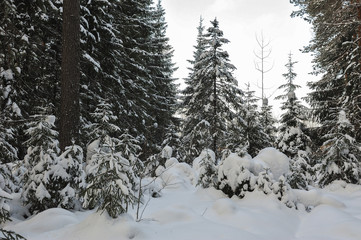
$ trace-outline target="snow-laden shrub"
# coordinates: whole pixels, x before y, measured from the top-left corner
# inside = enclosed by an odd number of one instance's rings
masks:
[[[267,195],[273,192],[273,178],[272,174],[268,168],[261,172],[260,172],[258,176],[257,175],[256,188],[257,190],[261,191]]]
[[[178,187],[188,188],[193,185],[197,184],[197,177],[196,173],[192,167],[186,163],[182,162],[180,162],[175,158],[171,158],[165,162],[165,167],[161,166],[158,167],[155,172],[156,176],[162,183],[163,187],[169,187],[175,185],[180,186]]]
[[[296,205],[294,201],[291,196],[291,189],[287,182],[286,183],[286,178],[283,176],[282,176],[277,180],[279,181],[274,182],[272,186],[273,190],[273,192],[281,202],[283,202],[287,207],[292,208],[296,207]]]
[[[253,191],[255,189],[256,179],[254,175],[250,170],[252,165],[250,157],[246,157],[240,158],[237,154],[231,153],[225,160],[221,162],[218,168],[218,179],[217,188],[221,190],[230,197],[234,195],[242,198],[245,196],[245,192],[249,191]]]
[[[275,167],[275,163],[272,163],[273,168],[269,167],[268,162],[263,162],[263,158],[270,162],[273,158],[276,163],[284,163],[284,165],[288,166],[288,159],[283,154],[279,154],[277,150],[268,148],[261,155],[260,157],[253,159],[248,155],[241,157],[234,153],[229,154],[227,158],[222,161],[218,167],[218,176],[217,188],[222,191],[230,197],[235,195],[241,198],[245,196],[247,192],[260,191],[267,195],[271,194],[276,195],[278,199],[289,207],[295,207],[296,205],[291,196],[291,189],[289,185],[286,181],[285,174],[282,174],[276,179],[271,169],[277,170],[276,173],[280,174],[280,169],[285,171],[285,166]],[[273,153],[269,158],[263,157],[266,151]],[[274,159],[273,156],[281,156],[281,159]]]

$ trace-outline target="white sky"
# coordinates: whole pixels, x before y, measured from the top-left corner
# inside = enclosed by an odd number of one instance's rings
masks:
[[[290,17],[292,10],[296,10],[288,0],[163,0],[162,4],[166,11],[166,20],[168,24],[167,34],[175,51],[174,60],[179,68],[174,76],[180,79],[187,77],[189,64],[187,60],[192,58],[197,35],[197,28],[201,14],[204,19],[204,24],[208,29],[211,20],[217,17],[224,35],[230,42],[222,47],[229,52],[231,63],[238,67],[234,74],[238,81],[240,86],[243,90],[246,82],[250,82],[252,90],[257,91],[260,98],[260,92],[261,78],[261,73],[255,69],[254,62],[256,58],[253,52],[258,50],[255,34],[260,35],[262,31],[266,39],[270,40],[272,51],[269,61],[270,66],[274,63],[273,69],[265,75],[264,83],[266,88],[265,95],[270,96],[270,102],[273,106],[275,115],[278,119],[280,112],[280,103],[272,98],[282,93],[275,90],[286,81],[282,75],[287,71],[285,65],[288,60],[288,52],[293,52],[293,61],[298,61],[294,70],[297,74],[296,83],[303,87],[295,93],[299,98],[305,96],[309,90],[306,86],[307,81],[315,80],[315,77],[309,74],[312,70],[311,56],[299,51],[310,41],[312,33],[310,25],[301,19]]]

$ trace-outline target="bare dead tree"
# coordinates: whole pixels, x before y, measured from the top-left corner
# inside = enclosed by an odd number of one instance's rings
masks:
[[[267,97],[266,97],[264,92],[265,88],[264,81],[264,75],[273,69],[274,63],[271,64],[267,61],[270,56],[272,52],[272,48],[270,46],[270,40],[266,40],[262,32],[259,37],[256,33],[256,40],[259,48],[258,51],[254,50],[254,54],[256,58],[255,62],[254,60],[255,67],[257,71],[261,72],[261,84],[260,89],[261,87],[261,92],[262,106],[268,105],[267,101]]]

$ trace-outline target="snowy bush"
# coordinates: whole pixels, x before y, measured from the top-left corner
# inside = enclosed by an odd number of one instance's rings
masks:
[[[277,180],[279,181],[274,182],[272,186],[273,190],[273,192],[281,202],[283,202],[287,207],[292,208],[296,207],[296,205],[292,198],[291,193],[291,189],[286,180],[284,176],[282,176]]]
[[[265,169],[264,171],[260,172],[257,178],[256,185],[256,189],[260,191],[261,191],[267,195],[273,192],[273,177],[269,169]]]
[[[222,191],[230,197],[235,195],[241,198],[245,196],[247,192],[251,192],[255,190],[260,191],[267,195],[271,194],[276,195],[278,199],[289,207],[294,207],[296,206],[291,196],[291,189],[286,181],[285,174],[289,171],[285,169],[288,167],[288,158],[283,154],[272,148],[263,149],[258,156],[253,159],[248,155],[241,157],[234,153],[229,154],[229,156],[222,161],[218,167],[218,181],[216,187]],[[276,171],[276,174],[280,174],[277,180],[272,171],[272,169]],[[269,156],[264,153],[270,153],[270,156]],[[282,165],[276,166],[277,163]],[[282,171],[286,172],[281,174]]]
[[[253,191],[255,189],[256,179],[254,175],[250,170],[252,165],[250,159],[246,157],[242,158],[236,154],[232,153],[225,160],[221,162],[218,168],[218,179],[217,188],[221,190],[230,197],[234,195],[242,198],[245,196],[245,192],[249,191]]]

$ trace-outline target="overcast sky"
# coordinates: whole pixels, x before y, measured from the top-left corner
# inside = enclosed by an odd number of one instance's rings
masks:
[[[265,95],[270,96],[270,102],[274,107],[275,116],[279,118],[280,110],[280,103],[272,99],[282,93],[275,90],[286,81],[282,75],[287,71],[285,65],[288,59],[288,52],[293,52],[293,61],[298,61],[294,70],[297,74],[296,83],[303,87],[295,93],[299,97],[303,97],[309,91],[306,86],[307,82],[316,78],[309,74],[312,70],[311,56],[299,51],[310,41],[312,34],[310,25],[301,19],[290,17],[291,12],[295,9],[289,0],[163,0],[162,4],[166,11],[166,20],[168,24],[167,34],[175,51],[174,60],[179,68],[174,76],[180,79],[187,77],[189,64],[186,59],[192,59],[193,47],[196,43],[197,31],[200,16],[204,17],[204,25],[208,28],[211,22],[216,16],[224,33],[224,37],[231,41],[223,47],[229,53],[231,62],[237,69],[234,73],[240,88],[245,89],[245,83],[250,82],[252,90],[257,91],[260,98],[261,73],[256,70],[254,63],[256,59],[254,52],[258,50],[256,39],[256,34],[260,35],[263,31],[264,37],[269,40],[272,51],[269,60],[269,66],[274,65],[271,71],[265,74],[264,82],[266,88]]]

